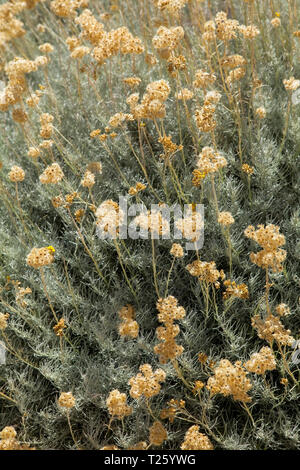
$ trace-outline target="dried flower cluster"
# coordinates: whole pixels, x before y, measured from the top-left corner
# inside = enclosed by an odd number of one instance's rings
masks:
[[[0,330],[4,330],[6,329],[8,324],[8,320],[10,316],[8,313],[4,313],[6,314],[0,312]]]
[[[282,271],[283,267],[282,264],[286,257],[286,251],[280,248],[279,247],[285,244],[285,236],[279,233],[280,228],[272,224],[265,226],[260,224],[256,230],[253,226],[248,226],[245,230],[245,236],[257,242],[263,249],[256,254],[252,252],[250,256],[251,261],[264,269],[268,269],[269,267],[275,272]]]
[[[175,418],[177,414],[178,413],[185,408],[185,402],[186,401],[182,400],[171,399],[168,403],[168,407],[161,410],[160,416],[161,420],[168,419],[170,423],[173,423]]]
[[[275,340],[279,345],[287,345],[291,346],[295,340],[291,334],[290,330],[285,328],[280,319],[276,316],[269,314],[264,320],[258,315],[253,316],[251,322],[252,326],[256,329],[259,338],[266,340],[271,346]]]
[[[17,183],[23,181],[25,177],[25,173],[23,169],[22,168],[17,166],[13,166],[10,171],[8,176],[9,176],[10,181]]]
[[[214,173],[218,171],[227,165],[227,160],[212,148],[210,147],[204,147],[199,155],[199,158],[197,162],[197,168],[204,176],[210,173]],[[193,175],[196,176],[196,170],[194,170]]]
[[[249,298],[249,293],[248,288],[245,283],[240,284],[236,284],[236,281],[226,280],[222,282],[226,288],[225,292],[223,292],[223,296],[225,300],[232,297],[236,297],[238,298],[245,299]]]
[[[72,393],[73,392],[65,392],[61,393],[58,399],[58,403],[60,407],[68,409],[70,409],[74,407],[76,403],[76,401]]]
[[[147,364],[142,364],[139,369],[141,372],[136,375],[129,380],[129,385],[131,386],[130,393],[131,398],[139,398],[143,396],[147,399],[151,398],[159,393],[161,389],[160,383],[165,381],[166,377],[166,373],[162,369],[158,369],[153,372],[151,365]]]
[[[119,232],[120,227],[122,224],[124,217],[124,213],[117,203],[111,200],[107,200],[102,203],[97,209],[95,214],[97,219],[96,218],[96,223],[97,227],[100,231],[100,233],[108,233],[113,236],[116,237]]]
[[[128,406],[126,402],[127,402],[126,394],[124,393],[120,393],[119,390],[115,389],[110,392],[109,396],[106,401],[109,413],[113,418],[122,419],[126,416],[129,416],[132,412],[132,408]]]
[[[178,230],[182,233],[183,237],[192,242],[195,242],[199,240],[203,233],[204,223],[203,217],[201,213],[195,210],[194,211],[194,207],[189,205],[187,210],[184,215],[184,217],[175,221],[175,225]]]
[[[167,81],[162,79],[151,83],[146,87],[146,92],[143,96],[139,105],[139,94],[137,93],[132,94],[127,98],[126,102],[129,104],[131,113],[135,119],[152,119],[164,118],[166,114],[166,110],[165,103],[170,93],[170,87]]]
[[[142,191],[146,189],[146,185],[140,182],[136,183],[135,187],[130,187],[129,191],[127,192],[131,195],[135,195]]]
[[[157,328],[156,332],[157,338],[162,341],[158,345],[154,346],[154,352],[159,355],[159,360],[161,364],[166,364],[169,360],[173,360],[183,353],[184,348],[176,344],[175,338],[180,333],[180,326],[174,323],[174,321],[184,318],[186,313],[184,308],[178,305],[177,299],[172,296],[165,298],[160,298],[157,303],[157,308],[159,312],[158,317],[159,322],[163,323],[164,325]]]
[[[120,335],[125,337],[136,338],[138,335],[139,330],[139,326],[135,319],[135,311],[133,306],[128,304],[124,307],[122,307],[118,313],[118,315],[121,319],[122,321],[118,329]]]
[[[219,364],[214,370],[214,376],[210,377],[207,382],[207,389],[210,391],[211,395],[222,394],[226,396],[232,395],[233,399],[245,403],[250,402],[251,398],[247,393],[253,387],[250,381],[247,377],[247,371],[243,367],[241,361],[236,361],[234,365],[228,359],[224,359],[219,362]]]
[[[192,425],[188,430],[185,435],[185,437],[184,441],[181,446],[181,450],[213,450],[213,446],[208,437],[204,434],[199,432],[199,426],[197,425]]]
[[[17,432],[16,432],[14,427],[12,426],[6,426],[0,433],[0,450],[6,450],[10,451],[21,450],[35,450],[35,449],[23,444],[20,444],[16,437],[17,436]]]
[[[229,212],[220,212],[218,218],[218,223],[224,226],[229,226],[233,224],[234,223],[234,219],[231,213]]]
[[[171,246],[170,254],[176,258],[182,258],[184,256],[184,252],[182,246],[176,243],[173,243],[172,248]]]
[[[27,92],[27,87],[26,74],[38,70],[38,68],[46,65],[48,61],[47,56],[40,56],[33,60],[29,60],[18,57],[7,63],[5,67],[5,72],[8,78],[8,82],[6,86],[0,93],[0,111],[6,111],[12,106],[21,101],[23,96]]]
[[[151,211],[142,212],[140,215],[134,218],[133,222],[136,227],[140,227],[140,232],[144,238],[147,238],[147,232],[150,231],[152,238],[157,238],[161,235],[166,237],[170,231],[170,225],[169,220],[163,217],[163,206],[161,210],[155,209]]]
[[[44,184],[56,184],[62,180],[64,176],[64,174],[59,164],[57,163],[53,163],[53,164],[47,167],[40,176],[39,178],[41,183]]]
[[[260,375],[265,374],[266,371],[272,370],[276,369],[276,362],[275,357],[272,351],[269,347],[264,347],[257,353],[253,353],[248,361],[244,364],[245,368],[249,371]]]
[[[156,446],[160,446],[165,440],[167,440],[168,435],[166,430],[160,421],[155,421],[151,427],[150,426],[149,439],[150,443]]]
[[[54,254],[55,250],[51,247],[45,247],[41,248],[33,248],[26,258],[26,261],[28,265],[35,268],[36,269],[41,268],[50,264],[53,263],[54,259]]]
[[[60,337],[64,336],[64,329],[67,328],[64,318],[61,318],[58,322],[53,328],[54,331],[56,335]]]
[[[223,280],[225,277],[224,271],[222,270],[219,271],[216,267],[216,265],[214,261],[208,262],[197,260],[189,264],[185,267],[192,276],[198,277],[199,281],[203,281],[209,284],[213,284],[216,288],[220,287],[219,279]]]

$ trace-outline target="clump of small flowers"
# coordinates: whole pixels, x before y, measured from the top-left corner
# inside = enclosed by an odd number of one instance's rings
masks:
[[[227,41],[233,39],[237,37],[236,31],[239,26],[239,24],[237,20],[228,19],[226,15],[228,14],[223,11],[221,11],[216,14],[215,20],[216,28],[216,33],[218,38],[224,41]]]
[[[11,281],[15,288],[16,294],[16,303],[24,308],[26,307],[27,303],[24,299],[25,295],[31,294],[32,292],[31,288],[28,287],[26,288],[20,286],[20,281]]]
[[[205,387],[205,385],[202,381],[198,380],[194,382],[193,392],[195,395],[201,390]]]
[[[245,76],[246,72],[246,68],[244,67],[237,67],[229,72],[228,76],[226,79],[226,83],[230,86],[232,86],[233,83],[238,81],[242,79]]]
[[[181,232],[184,237],[185,238],[193,242],[198,241],[201,236],[203,232],[204,223],[202,215],[200,212],[196,211],[192,205],[189,205],[188,210],[185,212],[184,217],[179,219],[175,221],[175,225],[177,229]]]
[[[54,140],[48,139],[47,140],[43,140],[39,145],[39,148],[44,149],[48,149],[52,147],[54,142],[52,141]]]
[[[253,353],[248,361],[243,366],[250,372],[255,373],[259,375],[263,375],[267,371],[276,369],[276,362],[275,357],[272,351],[269,347],[264,347],[257,353]]]
[[[120,393],[120,391],[116,389],[115,389],[110,392],[109,396],[106,401],[109,413],[112,417],[113,418],[122,419],[126,416],[129,416],[132,412],[132,407],[129,407],[126,402],[127,402],[126,394],[124,393]]]
[[[52,122],[54,119],[54,118],[51,114],[47,113],[43,113],[40,117],[41,128],[40,132],[40,136],[44,139],[50,139],[51,135],[52,137],[53,130],[53,126]]]
[[[169,95],[170,91],[170,87],[167,81],[162,79],[151,83],[146,87],[146,92],[143,96],[140,104],[138,104],[139,94],[135,93],[129,96],[126,100],[130,107],[130,110],[135,119],[142,119],[146,118],[151,119],[164,118],[166,114],[166,110],[165,103]]]
[[[28,265],[37,269],[50,264],[53,263],[54,259],[54,255],[55,249],[52,247],[44,247],[40,248],[33,248],[26,258],[26,261]]]
[[[160,446],[168,437],[168,435],[166,430],[160,421],[155,421],[148,431],[150,431],[149,436],[149,440],[151,445]]]
[[[176,258],[182,258],[184,256],[184,252],[182,246],[180,244],[174,243],[173,244],[171,248],[170,253],[170,254]]]
[[[29,157],[33,158],[37,158],[40,154],[40,149],[35,147],[29,147],[27,154]]]
[[[277,305],[275,309],[276,313],[280,316],[286,316],[290,314],[291,313],[289,307],[284,303],[280,303],[282,304]]]
[[[193,83],[194,88],[201,88],[205,89],[210,85],[214,83],[216,79],[216,75],[207,72],[201,69],[200,69],[196,71],[195,76]]]
[[[232,55],[226,56],[221,59],[221,63],[222,67],[232,69],[238,67],[245,66],[247,63],[246,59],[242,56],[237,54]]]
[[[168,28],[164,26],[160,26],[155,35],[152,39],[152,43],[155,49],[160,53],[165,52],[165,58],[169,57],[171,51],[175,49],[180,42],[184,36],[184,29],[180,26]]]
[[[195,110],[194,118],[197,126],[200,131],[205,132],[212,132],[215,128],[217,124],[216,120],[214,119],[214,115],[216,108],[217,107],[213,104],[207,104],[202,107]]]
[[[141,228],[141,234],[143,231],[146,237],[146,232],[150,232],[153,238],[160,235],[165,235],[169,234],[170,228],[170,224],[168,220],[163,217],[163,211],[153,209],[152,211],[148,210],[135,217],[133,221],[134,225]]]
[[[58,399],[58,403],[60,407],[70,409],[74,407],[76,403],[76,401],[72,393],[73,392],[62,392],[59,397]]]
[[[64,334],[63,330],[66,328],[67,328],[64,318],[61,318],[58,322],[53,328],[54,331],[57,336],[62,337]]]
[[[224,226],[228,226],[234,223],[234,219],[231,213],[229,212],[220,212],[218,216],[218,223]]]
[[[265,118],[266,114],[266,109],[263,107],[259,107],[257,108],[256,108],[255,112],[260,119],[261,119]]]
[[[132,121],[133,119],[133,115],[131,114],[121,113],[121,112],[113,115],[110,119],[108,123],[108,126],[111,128],[115,128],[119,126],[125,121]]]
[[[287,91],[293,91],[297,90],[300,86],[300,80],[296,80],[294,77],[290,77],[292,78],[282,80],[284,81],[283,82],[283,83]]]
[[[199,432],[199,426],[197,425],[192,425],[188,430],[185,435],[185,438],[180,448],[182,450],[213,450],[214,448],[208,437],[204,434]]]
[[[240,25],[239,27],[239,31],[241,32],[245,39],[249,39],[251,40],[258,36],[260,33],[259,29],[256,26],[252,25],[244,26],[246,25]]]
[[[64,175],[63,171],[58,163],[53,163],[52,165],[48,166],[40,176],[39,178],[41,183],[44,184],[55,184],[59,182],[63,179]]]
[[[210,147],[204,147],[201,152],[198,159],[197,163],[197,167],[202,173],[206,174],[210,173],[214,173],[218,171],[227,165],[227,160],[212,148]]]
[[[236,284],[236,281],[226,280],[222,282],[226,288],[227,289],[223,292],[223,296],[224,300],[225,300],[231,297],[235,297],[243,299],[245,299],[249,298],[249,293],[248,288],[245,283],[240,284]]]
[[[25,173],[23,169],[21,167],[17,166],[13,166],[10,171],[8,176],[9,176],[10,181],[17,183],[23,181],[25,177]]]
[[[135,195],[142,191],[146,189],[146,185],[140,182],[137,182],[135,186],[136,187],[130,187],[129,191],[127,192],[131,195]]]
[[[260,224],[256,230],[253,226],[248,226],[244,232],[245,236],[257,242],[263,249],[256,254],[252,252],[250,255],[250,260],[262,268],[265,269],[271,268],[274,272],[282,271],[283,267],[282,264],[286,257],[286,251],[280,248],[279,247],[285,244],[285,236],[279,233],[280,228],[272,224],[265,226]]]
[[[81,185],[84,187],[90,188],[94,186],[95,182],[95,174],[88,170],[87,169],[82,180],[81,181]]]
[[[115,236],[119,233],[119,229],[124,219],[124,213],[117,203],[112,200],[106,200],[98,207],[95,214],[96,216],[96,223],[97,227],[101,232],[108,233]]]
[[[232,395],[234,400],[240,401],[244,403],[250,402],[251,400],[247,393],[253,387],[250,381],[247,377],[247,371],[243,369],[241,361],[236,361],[234,365],[228,359],[224,359],[219,362],[219,364],[214,370],[214,375],[208,379],[206,387],[210,391],[211,395],[222,394],[226,396]]]
[[[184,88],[175,94],[175,97],[179,100],[187,101],[193,98],[194,96],[194,92],[186,88]]]
[[[158,141],[162,144],[164,152],[160,154],[160,158],[166,159],[167,161],[178,151],[179,151],[183,149],[183,145],[178,145],[173,142],[171,136],[166,136],[165,134],[165,136],[158,139]]]
[[[172,296],[168,296],[166,299],[160,298],[157,303],[157,308],[159,312],[158,317],[159,322],[163,323],[165,326],[157,327],[156,334],[161,343],[160,343],[154,347],[154,352],[159,355],[160,364],[166,364],[169,360],[173,360],[183,353],[184,348],[176,344],[175,337],[179,334],[180,330],[179,325],[173,323],[174,321],[184,318],[186,313],[184,307],[178,306],[178,302],[176,298]]]
[[[269,314],[264,320],[258,315],[253,316],[251,320],[252,325],[257,331],[259,338],[266,340],[271,346],[275,340],[279,345],[287,345],[291,346],[295,340],[291,334],[290,330],[285,328],[280,319],[276,316]]]
[[[248,175],[252,175],[254,171],[253,167],[251,167],[251,166],[247,164],[243,164],[242,167],[242,171]]]
[[[72,18],[76,16],[76,9],[78,9],[81,5],[82,4],[86,3],[85,0],[52,0],[50,6],[52,11],[58,16],[64,18]]]
[[[36,450],[33,448],[31,448],[26,445],[22,444],[20,444],[16,437],[17,436],[17,432],[16,432],[14,427],[12,426],[5,426],[0,433],[0,450],[6,450],[10,451],[15,450]]]
[[[162,369],[158,369],[153,372],[151,365],[147,364],[142,364],[139,369],[141,372],[136,375],[129,380],[129,385],[131,386],[130,393],[131,398],[139,398],[143,396],[148,399],[156,395],[160,392],[161,388],[160,383],[165,381],[166,377],[166,373]]]
[[[137,86],[141,83],[141,79],[138,77],[134,77],[136,76],[132,77],[124,78],[123,81],[125,84],[131,88],[133,88]]]
[[[281,25],[281,21],[280,18],[276,17],[274,17],[273,19],[272,17],[271,24],[272,26],[276,28],[280,26]]]
[[[118,313],[119,316],[122,320],[121,324],[120,324],[118,329],[120,335],[125,337],[136,338],[138,335],[139,330],[139,326],[137,322],[135,320],[135,311],[133,306],[129,304],[124,307],[122,307]]]
[[[167,403],[168,407],[161,410],[160,415],[161,420],[168,419],[170,423],[173,423],[177,413],[178,413],[185,408],[185,401],[183,400],[172,399]]]
[[[0,330],[2,330],[2,331],[6,329],[8,324],[8,320],[10,316],[8,313],[4,313],[6,314],[0,312]]]
[[[45,43],[41,45],[40,44],[39,49],[40,51],[47,54],[48,53],[50,53],[54,51],[54,46],[49,43]]]
[[[216,288],[220,287],[219,279],[224,279],[225,275],[223,270],[218,270],[214,261],[208,262],[197,260],[186,266],[186,268],[192,276],[198,277],[199,281],[204,281],[209,284],[213,284]]]

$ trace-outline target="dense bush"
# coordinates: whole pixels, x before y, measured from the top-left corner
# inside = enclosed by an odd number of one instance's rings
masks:
[[[2,432],[1,448],[72,449],[131,448],[135,446],[169,449],[299,449],[299,366],[297,343],[299,336],[299,211],[300,89],[299,4],[296,0],[266,2],[186,0],[24,0],[14,0],[0,5],[0,195],[1,207],[0,230],[0,333],[7,360],[0,364],[0,430],[10,425],[16,429]],[[148,210],[154,204],[204,205],[204,242],[201,250],[185,250],[186,240],[100,238],[99,230],[113,224],[121,195],[129,205],[142,202]],[[137,392],[132,379],[146,363],[159,370],[160,390],[149,388],[149,377]],[[245,229],[263,225],[258,233]],[[161,350],[170,354],[164,362]]]

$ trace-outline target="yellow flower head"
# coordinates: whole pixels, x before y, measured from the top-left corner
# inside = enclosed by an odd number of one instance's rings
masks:
[[[52,246],[48,246],[47,248],[50,252],[54,253],[55,252],[55,248]]]

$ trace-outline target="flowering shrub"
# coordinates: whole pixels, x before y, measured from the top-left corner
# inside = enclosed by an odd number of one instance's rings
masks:
[[[0,449],[62,449],[145,450],[151,448],[192,450],[299,449],[299,366],[294,359],[299,337],[299,189],[300,105],[294,94],[300,90],[300,45],[299,4],[293,0],[272,2],[184,0],[12,0],[0,4],[0,345],[5,351],[0,362]],[[182,238],[174,238],[165,210],[175,204],[190,211],[173,225]],[[124,221],[137,237],[122,237]],[[204,243],[201,249],[196,241],[204,227]],[[204,216],[195,211],[198,203],[204,206]],[[120,198],[128,204],[125,211]]]

